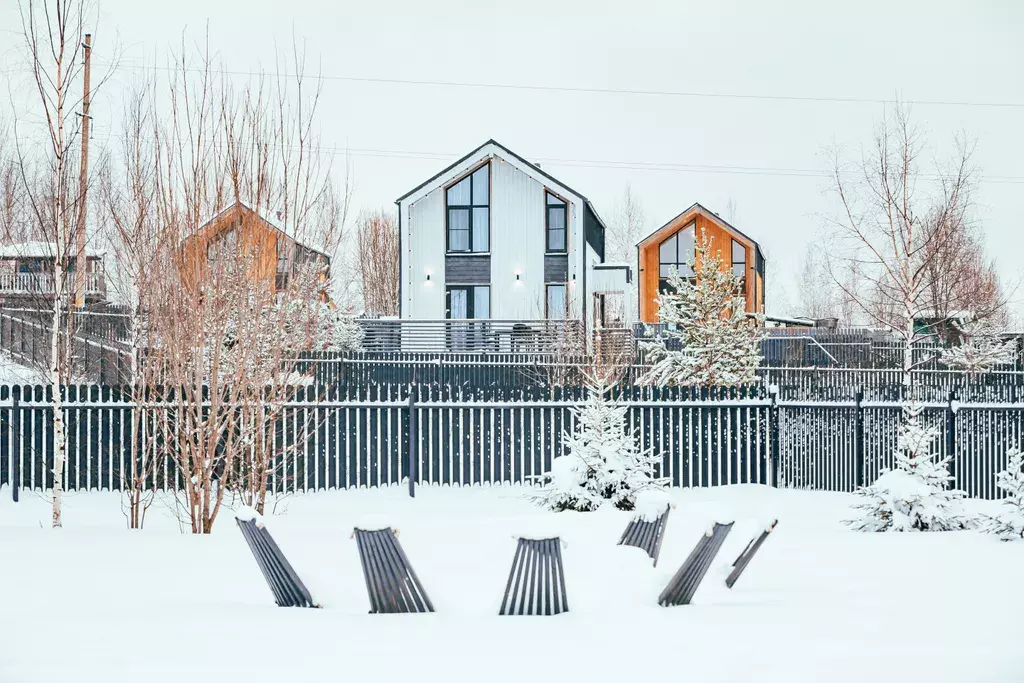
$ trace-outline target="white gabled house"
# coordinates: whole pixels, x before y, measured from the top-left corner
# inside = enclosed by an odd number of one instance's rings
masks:
[[[462,319],[522,320],[571,319],[584,321],[588,328],[628,323],[624,320],[609,320],[613,307],[604,305],[610,297],[624,298],[631,275],[628,266],[604,264],[605,226],[588,199],[492,139],[396,200],[399,216],[400,246],[400,318],[423,320]]]

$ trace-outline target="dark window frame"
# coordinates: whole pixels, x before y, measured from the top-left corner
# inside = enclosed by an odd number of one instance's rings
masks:
[[[544,306],[545,320],[569,320],[569,293],[568,282],[546,282],[544,290],[545,297]],[[551,318],[549,304],[550,304],[549,291],[551,287],[561,287],[564,291],[564,306],[563,317],[559,318]]]
[[[445,287],[445,320],[491,320],[492,294],[490,284],[447,284]],[[467,292],[467,318],[451,318],[451,294],[452,290],[463,290]],[[473,291],[478,288],[486,288],[488,301],[488,314],[487,318],[479,318],[475,317],[475,291]]]
[[[445,202],[445,240],[446,254],[453,255],[474,255],[490,253],[492,235],[491,230],[491,199],[492,181],[489,161],[475,167],[452,182],[443,187]],[[462,250],[451,250],[451,223],[450,219],[452,209],[468,211],[468,234],[467,239],[468,249]],[[473,224],[475,209],[481,209],[486,207],[488,218],[488,225],[487,250],[473,251]],[[473,188],[475,173],[486,167],[487,169],[487,204],[474,204],[474,193]],[[468,179],[469,181],[469,204],[449,204],[448,199],[449,189]]]
[[[730,243],[730,271],[735,277],[736,273],[735,266],[742,265],[743,269],[740,278],[741,292],[745,300],[747,296],[747,269],[747,247],[742,243],[733,237]],[[743,251],[743,262],[735,261],[735,250],[738,245]],[[756,291],[756,279],[753,287]]]
[[[695,263],[685,262],[680,262],[679,247],[679,235],[683,233],[692,231],[692,236],[694,247],[696,247],[697,238],[696,231],[698,226],[695,220],[660,241],[657,246],[658,260],[659,292],[662,290],[661,282],[668,279],[662,275],[662,268],[666,266],[675,266],[677,271],[684,279],[691,280],[695,280]],[[665,242],[676,239],[676,246],[675,261],[665,262],[661,261],[661,249]],[[681,266],[686,266],[690,271],[690,273],[685,272]]]
[[[546,188],[545,189],[544,197],[545,217],[545,254],[554,255],[568,254],[568,226],[569,220],[568,207],[569,203],[566,199]],[[550,219],[552,210],[561,211],[563,216],[563,249],[550,249],[551,239],[551,223]],[[559,200],[563,204],[549,204],[548,197],[553,197]]]

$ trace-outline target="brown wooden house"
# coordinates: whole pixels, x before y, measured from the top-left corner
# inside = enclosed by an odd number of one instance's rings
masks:
[[[747,313],[764,313],[765,260],[759,245],[752,239],[699,203],[696,203],[649,235],[637,245],[639,262],[639,321],[646,323],[659,323],[657,296],[659,290],[666,288],[669,271],[674,266],[682,276],[692,273],[697,240],[702,236],[710,238],[712,251],[718,251],[726,264],[731,264],[733,271],[743,279],[742,285],[745,295]]]
[[[255,282],[264,282],[276,292],[285,289],[298,268],[310,264],[318,264],[323,270],[322,281],[327,282],[330,259],[325,253],[297,241],[276,224],[242,202],[236,202],[205,223],[181,244],[180,276],[184,285],[193,286],[214,272],[219,259],[244,255],[248,277]]]

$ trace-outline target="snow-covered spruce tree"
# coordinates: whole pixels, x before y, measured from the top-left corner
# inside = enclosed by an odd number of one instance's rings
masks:
[[[664,386],[734,386],[754,383],[761,359],[760,344],[763,334],[760,320],[745,313],[745,299],[741,290],[741,281],[712,246],[711,240],[701,236],[696,246],[696,257],[694,265],[695,283],[682,277],[673,269],[667,277],[672,291],[658,292],[659,320],[669,326],[658,339],[640,343],[652,365],[639,379],[641,384]],[[666,340],[679,340],[680,350],[669,350]]]
[[[551,472],[536,478],[541,487],[530,495],[533,501],[554,511],[593,511],[605,504],[610,504],[621,510],[634,510],[638,492],[665,488],[668,480],[654,477],[658,458],[649,451],[642,451],[638,446],[635,435],[629,431],[626,417],[627,406],[609,397],[609,382],[590,376],[587,382],[588,395],[584,404],[571,408],[575,421],[574,430],[563,433],[568,453],[553,459]]]
[[[960,327],[962,338],[961,344],[943,350],[939,360],[952,369],[970,373],[984,372],[997,366],[1013,363],[1016,351],[1013,341],[1002,341],[995,326],[986,318],[969,322]]]
[[[858,489],[855,493],[857,501],[852,507],[861,513],[858,517],[845,522],[855,530],[875,532],[892,531],[943,531],[967,528],[970,522],[964,515],[958,501],[964,497],[963,492],[946,488],[951,478],[948,469],[949,457],[940,458],[933,448],[939,433],[938,428],[925,426],[921,421],[922,406],[909,404],[903,408],[903,419],[894,469],[884,471],[872,485]]]
[[[1024,453],[1018,448],[1012,448],[1007,452],[1008,459],[1007,468],[997,474],[996,487],[1006,494],[999,513],[995,518],[989,518],[983,528],[987,532],[995,534],[1004,540],[1018,540],[1024,538]]]

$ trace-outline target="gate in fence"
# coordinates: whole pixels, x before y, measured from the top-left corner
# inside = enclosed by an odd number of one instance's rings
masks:
[[[309,386],[283,407],[274,432],[270,487],[277,492],[396,485],[409,478],[422,483],[456,485],[523,483],[549,471],[552,459],[565,453],[563,434],[575,426],[571,408],[585,397],[579,388],[545,392],[494,392],[472,395],[426,389],[362,393],[358,395],[322,394]],[[678,487],[754,483],[833,491],[850,491],[877,478],[881,468],[892,466],[900,417],[900,404],[865,401],[809,402],[776,401],[760,392],[705,392],[633,389],[623,391],[629,425],[642,446],[660,456],[660,473]],[[169,446],[173,442],[173,406],[157,402],[137,406],[113,387],[67,387],[64,408],[68,439],[64,484],[66,490],[119,489],[134,476],[143,454],[156,464],[146,475],[147,485],[164,490],[182,486]],[[1024,404],[946,403],[926,404],[923,419],[939,428],[938,451],[950,457],[955,486],[976,497],[996,498],[995,474],[1005,467],[1007,449],[1022,443]],[[0,387],[0,483],[38,490],[52,487],[53,451],[52,405],[44,387],[4,387]]]

